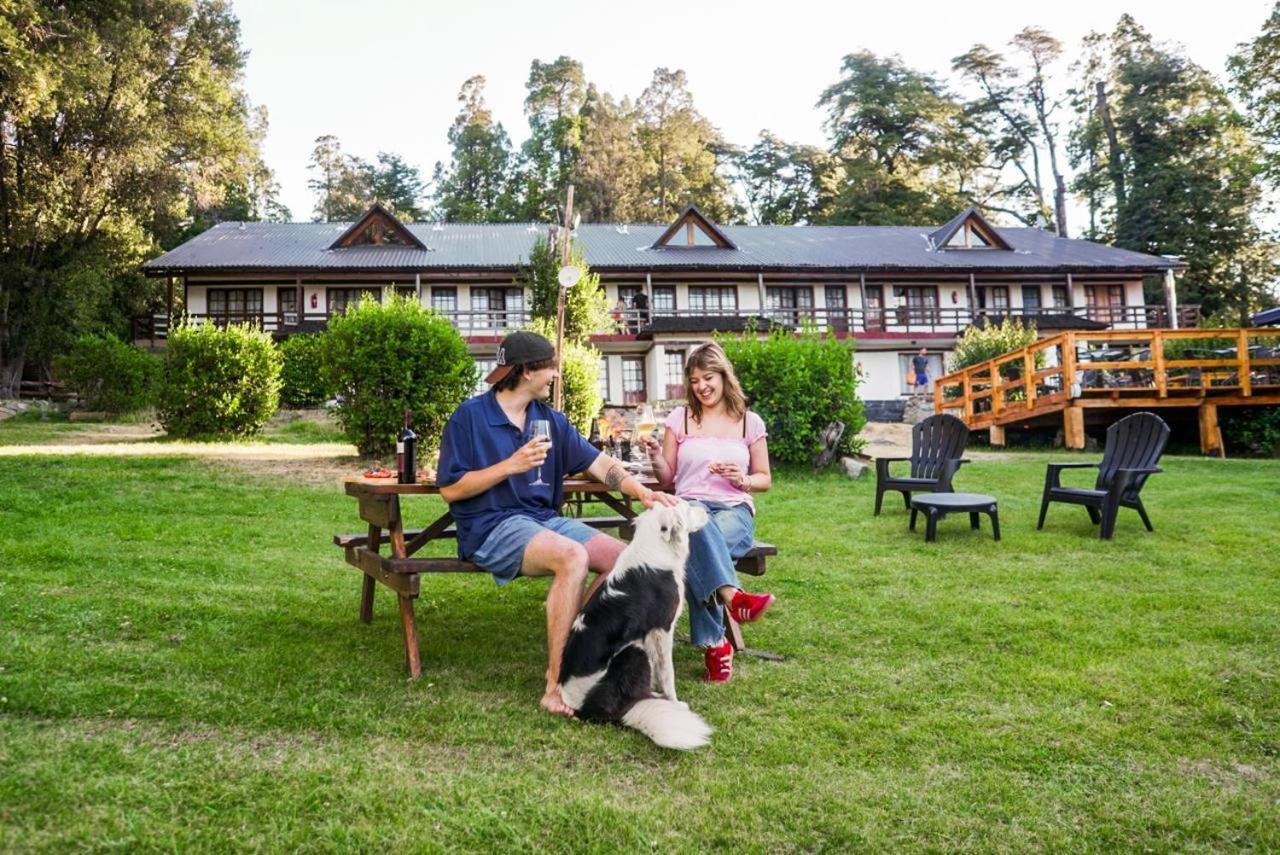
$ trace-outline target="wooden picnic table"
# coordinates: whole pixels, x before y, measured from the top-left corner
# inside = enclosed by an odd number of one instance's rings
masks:
[[[421,663],[412,601],[419,596],[421,573],[486,572],[473,563],[455,558],[416,558],[412,557],[431,541],[457,538],[456,522],[447,506],[443,514],[421,530],[405,530],[401,506],[401,496],[439,495],[439,487],[432,481],[404,485],[393,479],[379,479],[355,476],[342,479],[344,491],[358,500],[360,518],[368,525],[367,534],[334,535],[334,544],[344,549],[346,561],[363,573],[359,612],[360,620],[366,624],[372,621],[374,593],[378,582],[396,593],[404,639],[406,663],[412,678],[421,677]],[[622,540],[634,534],[630,524],[639,513],[630,500],[596,480],[566,479],[564,483],[565,504],[585,498],[596,500],[614,512],[613,516],[580,518],[581,522],[598,529],[617,529]],[[737,562],[737,571],[755,575],[764,574],[766,557],[777,553],[775,547],[758,542],[749,554]],[[727,629],[736,647],[742,648],[741,630],[725,610]],[[660,487],[651,472],[636,473],[644,485],[652,490]],[[389,556],[381,554],[381,544],[390,544]]]

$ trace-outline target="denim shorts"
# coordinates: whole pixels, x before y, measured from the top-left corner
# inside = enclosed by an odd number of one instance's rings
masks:
[[[516,514],[504,519],[490,532],[477,550],[470,557],[471,561],[491,573],[497,585],[505,585],[519,575],[526,547],[533,537],[545,530],[549,530],[582,544],[602,533],[576,519],[556,516],[542,522],[528,516]]]

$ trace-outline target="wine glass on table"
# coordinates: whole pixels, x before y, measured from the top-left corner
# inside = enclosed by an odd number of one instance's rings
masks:
[[[537,419],[531,422],[531,438],[544,437],[548,440],[549,447],[551,440],[551,426],[549,420]],[[541,464],[538,465],[536,479],[529,483],[533,486],[550,486],[542,479],[541,470]]]

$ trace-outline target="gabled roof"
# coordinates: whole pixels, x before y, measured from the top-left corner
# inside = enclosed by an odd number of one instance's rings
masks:
[[[1186,268],[1185,262],[1078,239],[1063,238],[1041,228],[1003,227],[1000,232],[1014,251],[936,251],[930,242],[930,226],[722,226],[737,248],[651,248],[669,225],[629,224],[625,231],[614,224],[582,224],[575,234],[593,271],[707,270],[790,271],[805,269],[840,272],[921,271],[958,274],[983,271],[1061,273],[1153,273]],[[430,271],[511,270],[528,259],[536,240],[546,235],[546,224],[409,223],[405,227],[426,250],[413,245],[359,245],[336,250],[328,249],[351,223],[222,222],[142,266],[149,275],[250,271],[306,272],[314,271],[426,273]]]
[[[680,215],[659,237],[652,245],[653,249],[674,248],[717,247],[721,249],[737,250],[737,247],[716,224],[700,212],[696,206],[691,204]],[[683,226],[685,234],[683,241],[676,236]]]
[[[407,246],[426,251],[427,247],[404,225],[389,211],[376,200],[367,211],[349,228],[340,235],[328,248],[334,250],[360,246]]]
[[[970,207],[959,214],[946,224],[929,235],[934,248],[938,250],[984,248],[1007,250],[1012,250],[1011,246],[975,207]],[[975,246],[972,240],[973,236],[977,238],[982,246]],[[964,238],[959,244],[954,243],[957,237]]]

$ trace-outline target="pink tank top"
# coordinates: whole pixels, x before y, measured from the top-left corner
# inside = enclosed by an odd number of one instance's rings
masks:
[[[732,437],[715,437],[691,435],[686,432],[686,407],[677,407],[665,420],[665,427],[671,430],[677,442],[677,453],[675,475],[675,494],[682,498],[697,499],[730,505],[747,504],[754,514],[754,503],[750,494],[739,489],[724,478],[711,472],[708,465],[717,462],[735,462],[745,471],[750,472],[750,446],[768,435],[764,423],[755,413],[747,411],[743,435]]]

